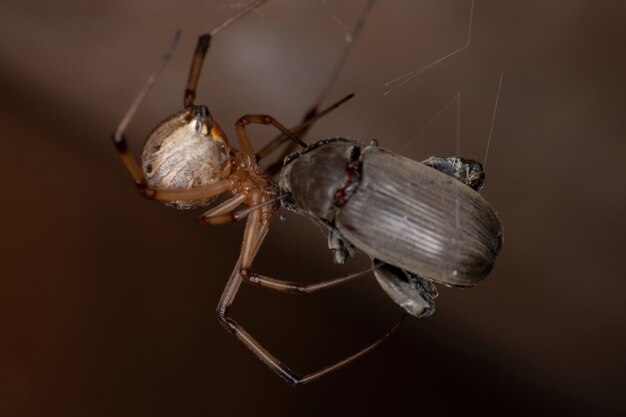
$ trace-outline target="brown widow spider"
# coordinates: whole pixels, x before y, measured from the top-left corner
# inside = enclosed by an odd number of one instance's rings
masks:
[[[202,214],[200,218],[202,224],[221,224],[237,221],[248,216],[238,261],[220,299],[217,309],[218,316],[224,327],[235,335],[260,359],[279,375],[292,384],[306,383],[349,363],[377,346],[396,328],[399,322],[386,334],[369,345],[345,359],[311,374],[300,376],[280,362],[232,318],[227,314],[243,281],[285,292],[309,293],[345,282],[363,274],[362,272],[309,285],[305,285],[261,276],[251,273],[252,263],[269,229],[272,215],[280,206],[280,196],[271,176],[280,170],[283,158],[293,150],[293,146],[287,146],[278,161],[264,170],[257,162],[275,150],[289,139],[299,146],[307,146],[298,137],[304,135],[312,123],[349,99],[351,95],[319,112],[317,107],[334,81],[350,50],[348,45],[325,91],[300,124],[290,131],[270,115],[252,114],[241,117],[235,124],[239,150],[232,146],[206,106],[194,104],[196,91],[202,67],[212,37],[245,15],[261,6],[266,0],[255,0],[206,34],[199,36],[193,57],[184,96],[184,109],[166,119],[151,132],[144,145],[140,165],[128,149],[124,132],[139,106],[170,58],[180,37],[180,31],[127,112],[113,135],[113,141],[139,192],[146,198],[156,200],[179,209],[198,208],[209,205],[217,195],[227,194],[228,198]],[[273,125],[281,134],[256,154],[246,130],[248,124]],[[353,32],[353,40],[363,26],[364,17],[375,1],[369,0]],[[235,211],[242,204],[248,205],[247,209]]]

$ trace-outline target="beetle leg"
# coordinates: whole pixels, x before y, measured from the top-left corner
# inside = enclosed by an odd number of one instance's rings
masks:
[[[199,37],[197,43],[190,68],[188,79],[184,94],[184,105],[186,109],[194,106],[194,102],[196,95],[196,91],[203,64],[212,38],[216,34],[240,18],[259,7],[268,0],[257,0],[250,3],[246,6],[217,26],[209,32]]]
[[[330,228],[328,236],[328,245],[330,250],[332,251],[335,263],[340,265],[344,264],[346,258],[352,255],[353,251],[353,247],[347,242],[343,240],[339,232],[334,228]]]
[[[482,165],[478,161],[457,157],[431,157],[421,162],[426,165],[427,165],[455,178],[474,189],[476,191],[480,191],[483,185],[485,178]]]
[[[437,292],[436,288],[432,282],[423,278],[418,275],[384,262],[373,258],[374,274],[378,282],[391,299],[412,315],[418,317],[427,317],[431,315],[435,312],[435,305],[434,300],[437,296]]]

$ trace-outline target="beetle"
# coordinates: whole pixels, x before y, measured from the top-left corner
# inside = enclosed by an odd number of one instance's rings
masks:
[[[437,293],[432,282],[449,286],[466,287],[474,286],[486,277],[493,267],[502,243],[502,224],[497,214],[478,193],[485,180],[480,162],[457,157],[441,158],[432,157],[421,163],[383,149],[374,140],[365,146],[357,140],[338,137],[320,141],[287,157],[279,181],[285,208],[308,217],[329,230],[329,248],[334,252],[335,262],[342,264],[355,247],[372,258],[374,272],[383,289],[410,314],[421,318],[434,312],[433,298]]]

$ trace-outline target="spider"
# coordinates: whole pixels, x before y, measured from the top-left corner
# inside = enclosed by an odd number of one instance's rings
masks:
[[[288,146],[276,163],[265,170],[257,163],[288,140],[299,146],[307,146],[299,137],[305,134],[312,123],[349,99],[352,94],[319,112],[318,108],[324,93],[305,117],[301,124],[290,130],[267,114],[249,114],[238,119],[235,124],[239,148],[232,146],[206,106],[195,104],[196,91],[203,63],[212,38],[218,33],[245,15],[263,5],[268,0],[255,0],[209,32],[200,36],[193,56],[184,96],[184,109],[166,119],[149,134],[142,152],[141,163],[129,152],[124,132],[144,98],[171,57],[180,37],[180,31],[176,33],[173,42],[137,96],[113,135],[113,140],[122,161],[132,177],[141,195],[179,209],[201,208],[210,205],[217,196],[226,194],[227,198],[201,215],[201,224],[220,224],[238,221],[247,217],[242,245],[237,263],[219,301],[217,313],[222,325],[248,347],[261,360],[280,376],[293,384],[307,383],[354,360],[372,349],[386,339],[399,323],[383,336],[347,358],[311,374],[300,376],[279,361],[232,318],[227,314],[243,281],[281,291],[307,293],[338,284],[364,274],[362,272],[313,284],[306,285],[260,276],[251,272],[252,263],[269,229],[272,215],[280,206],[281,196],[271,177],[281,169],[283,158],[293,150],[293,146]],[[256,154],[246,129],[249,124],[271,125],[282,133]],[[374,2],[370,0],[355,27],[353,37],[361,30],[366,13]],[[346,48],[338,69],[343,63],[350,48]],[[247,209],[235,210],[242,205],[248,205]],[[326,92],[336,77],[336,70]]]

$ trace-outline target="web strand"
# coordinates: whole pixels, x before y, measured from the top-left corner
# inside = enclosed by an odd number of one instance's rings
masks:
[[[489,151],[493,132],[495,121],[497,108],[498,108],[499,99],[503,80],[503,73],[501,73],[495,102],[494,107],[489,135],[484,159],[483,162],[483,171],[486,167],[487,158]]]
[[[470,12],[468,29],[466,41],[462,46],[428,64],[426,64],[414,70],[404,74],[384,84],[387,89],[384,93],[385,96],[389,94],[396,89],[402,86],[414,78],[436,65],[461,52],[469,47],[471,43],[471,34],[473,23],[474,8],[475,0],[472,0]]]
[[[400,151],[399,154],[404,154],[407,149],[424,133],[454,104],[456,102],[460,103],[460,92],[456,92],[458,93],[437,113],[412,139],[410,139]],[[460,104],[457,104],[457,124],[460,117]],[[457,126],[457,141],[460,141],[460,131]]]

